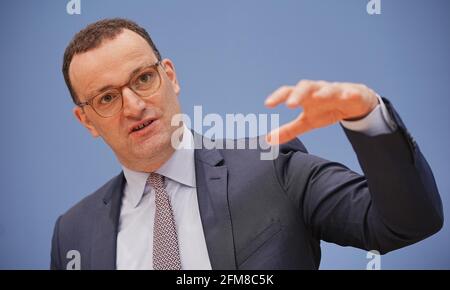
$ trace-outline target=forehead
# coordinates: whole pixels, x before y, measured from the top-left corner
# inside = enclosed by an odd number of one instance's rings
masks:
[[[101,87],[108,85],[122,85],[127,79],[132,71],[141,66],[155,63],[157,59],[152,49],[145,39],[133,32],[126,29],[115,38],[111,40],[105,40],[99,47],[84,53],[75,55],[73,58],[69,68],[69,74],[72,85],[80,99],[85,98],[87,94],[93,92]]]

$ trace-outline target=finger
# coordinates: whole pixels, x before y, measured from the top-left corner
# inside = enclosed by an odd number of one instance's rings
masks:
[[[313,106],[318,107],[322,110],[328,109],[332,111],[339,111],[343,105],[340,97],[342,93],[342,89],[339,85],[331,84],[325,86],[313,93],[312,99],[314,100]]]
[[[301,113],[299,117],[292,121],[272,131],[266,136],[266,140],[269,144],[273,145],[282,144],[287,142],[308,131],[313,129],[308,123],[305,117],[304,113]]]
[[[282,86],[274,92],[266,99],[265,104],[267,107],[271,108],[285,102],[285,101],[289,96],[293,88],[292,86]]]
[[[322,100],[333,100],[337,97],[338,97],[341,92],[342,91],[338,85],[335,85],[329,84],[322,87],[314,93],[314,97],[318,98]]]
[[[286,103],[287,107],[291,108],[295,108],[302,105],[304,99],[313,94],[316,90],[320,89],[323,84],[320,82],[306,80],[302,80],[295,86],[290,95]]]

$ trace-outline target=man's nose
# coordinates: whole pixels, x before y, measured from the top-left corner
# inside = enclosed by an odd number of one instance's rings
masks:
[[[134,92],[130,89],[126,87],[122,89],[123,105],[123,114],[128,117],[140,117],[140,116],[144,111],[146,107],[146,103]]]

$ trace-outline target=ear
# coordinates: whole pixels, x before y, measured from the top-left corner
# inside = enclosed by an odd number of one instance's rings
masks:
[[[77,106],[73,109],[73,112],[78,121],[89,131],[94,138],[98,137],[100,136],[98,132],[95,127],[90,120],[83,109],[81,107]]]
[[[177,78],[174,65],[172,61],[169,59],[163,59],[162,61],[163,67],[165,70],[168,78],[171,82],[173,87],[176,94],[179,95],[180,89],[180,87]]]

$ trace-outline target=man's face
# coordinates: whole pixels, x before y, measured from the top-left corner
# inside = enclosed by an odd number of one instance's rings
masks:
[[[101,136],[112,149],[121,163],[128,168],[139,171],[154,171],[168,159],[173,151],[171,144],[171,135],[177,128],[171,126],[171,119],[174,114],[180,113],[178,98],[180,88],[177,81],[173,63],[166,58],[158,68],[161,78],[161,86],[155,93],[144,99],[135,94],[129,87],[122,88],[123,102],[123,110],[113,116],[106,118],[100,116],[88,105],[83,108],[74,107],[74,113],[77,118],[91,133],[94,137]],[[119,87],[127,83],[135,70],[157,63],[157,59],[150,45],[139,35],[129,30],[125,30],[113,40],[106,40],[97,48],[73,57],[69,70],[70,81],[81,103],[96,95],[106,86]],[[148,120],[153,120],[148,126],[137,131],[132,131],[136,126]]]

